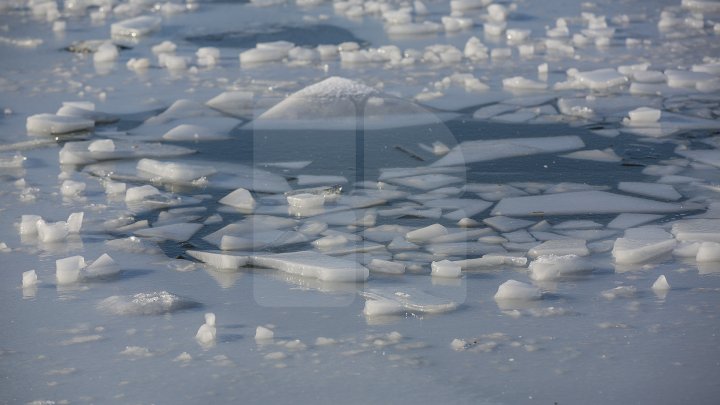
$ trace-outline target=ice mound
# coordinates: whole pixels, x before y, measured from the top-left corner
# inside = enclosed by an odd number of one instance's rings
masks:
[[[584,214],[633,213],[661,213],[680,212],[690,209],[688,205],[674,204],[615,194],[602,191],[578,191],[536,196],[516,197],[505,198],[498,203],[492,211],[493,215],[527,216],[532,215],[561,215]]]
[[[355,129],[359,118],[363,121],[364,129],[388,128],[442,122],[435,115],[415,104],[383,94],[377,90],[355,81],[339,77],[331,77],[296,92],[266,111],[250,124],[255,129]]]
[[[538,154],[576,150],[586,146],[578,136],[558,136],[556,137],[530,138],[521,138],[494,140],[465,141],[456,146],[445,156],[432,164],[432,166],[445,166],[460,165],[468,163],[489,161],[504,158],[527,156]]]
[[[616,263],[621,264],[635,264],[642,263],[672,252],[676,245],[676,242],[672,235],[657,227],[644,227],[640,228],[633,228],[626,230],[624,237],[616,240],[613,247],[612,253]]]
[[[216,327],[216,317],[214,313],[206,313],[204,316],[205,322],[198,330],[195,337],[200,344],[205,345],[211,344],[215,341],[217,332]]]
[[[160,292],[140,293],[129,296],[111,296],[101,301],[98,305],[98,309],[110,313],[117,315],[159,315],[173,312],[184,309],[196,307],[200,304],[195,302],[170,293],[166,291],[158,291]]]
[[[360,294],[367,299],[363,312],[367,316],[399,315],[406,312],[417,313],[440,313],[452,311],[457,308],[458,304],[449,299],[436,296],[415,288],[401,287],[397,288],[389,287],[382,287],[365,290]]]
[[[131,141],[107,140],[83,141],[79,142],[68,142],[62,147],[59,153],[59,162],[62,164],[88,164],[108,160],[150,157],[157,158],[180,156],[195,153],[194,150],[184,147],[154,143],[132,142]]]
[[[219,203],[237,208],[244,210],[251,210],[255,208],[256,203],[251,193],[247,190],[243,188],[238,188],[230,193],[219,200]]]
[[[248,116],[252,114],[254,106],[254,95],[252,92],[244,91],[226,91],[207,101],[206,105],[214,109],[233,116],[239,117]]]
[[[542,281],[551,281],[561,279],[564,277],[592,271],[594,267],[592,263],[586,259],[577,255],[572,254],[570,255],[544,255],[540,256],[535,260],[531,262],[529,266],[530,276],[533,280]]]
[[[152,16],[140,16],[113,23],[111,26],[111,36],[115,39],[133,39],[147,35],[161,28],[162,20],[160,17]]]
[[[541,299],[542,295],[539,289],[529,284],[514,280],[509,280],[500,285],[494,297],[495,301],[528,301]]]
[[[370,271],[365,267],[353,261],[329,256],[319,253],[311,251],[299,251],[286,253],[252,256],[252,263],[256,266],[280,270],[289,273],[311,278],[316,278],[323,281],[342,282],[359,282],[367,280]]]
[[[185,163],[167,162],[162,162],[151,159],[145,158],[138,161],[137,166],[138,174],[142,177],[151,179],[154,181],[160,181],[174,183],[186,183],[210,176],[218,172],[216,169],[210,166],[194,165]]]
[[[274,332],[270,329],[267,328],[263,326],[259,326],[256,328],[255,339],[257,341],[268,341],[273,339],[274,337]]]
[[[89,130],[94,128],[95,122],[91,120],[76,117],[51,114],[36,114],[28,117],[26,123],[26,129],[28,133],[35,134],[49,135],[62,134],[85,130]]]

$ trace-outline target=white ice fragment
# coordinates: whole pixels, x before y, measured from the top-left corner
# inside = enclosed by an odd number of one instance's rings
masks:
[[[513,215],[518,216],[539,215],[601,214],[612,213],[657,213],[680,212],[689,209],[687,205],[674,204],[621,195],[600,191],[579,191],[577,192],[568,192],[535,196],[505,198],[498,203],[492,211],[492,215]]]
[[[449,299],[436,296],[415,288],[401,287],[402,288],[386,287],[367,289],[360,294],[369,300],[365,304],[364,313],[366,316],[385,315],[394,315],[406,312],[421,313],[442,313],[451,311],[457,308],[457,303]]]
[[[349,242],[345,236],[339,235],[329,235],[322,238],[316,240],[311,243],[318,249],[327,249],[333,247],[345,245]]]
[[[146,177],[151,175],[150,179],[172,182],[179,182],[181,183],[188,182],[209,176],[216,173],[216,169],[210,166],[197,165],[193,165],[185,163],[167,162],[163,162],[152,159],[145,158],[138,161],[137,166],[138,173]]]
[[[633,228],[626,230],[625,236],[616,240],[613,247],[612,253],[616,263],[621,264],[635,264],[642,263],[672,252],[676,245],[676,242],[671,235],[660,228],[654,227],[643,227],[641,228]]]
[[[411,231],[406,233],[405,238],[409,241],[417,242],[421,242],[428,241],[436,237],[448,234],[448,230],[443,225],[439,224],[434,224],[422,228]]]
[[[51,134],[63,134],[78,131],[92,129],[95,125],[94,121],[77,117],[67,116],[63,116],[52,114],[36,114],[28,117],[26,123],[26,128],[29,133],[50,135]]]
[[[252,263],[256,266],[280,270],[289,273],[311,278],[316,278],[323,281],[342,282],[355,282],[367,280],[370,271],[365,267],[356,262],[345,259],[328,256],[323,254],[311,251],[299,251],[278,254],[258,255],[252,257]]]
[[[167,53],[162,53],[158,55],[158,65],[172,71],[182,71],[187,69],[188,59],[182,56],[179,56]]]
[[[160,43],[151,47],[151,50],[153,54],[158,55],[165,53],[172,54],[176,51],[177,47],[178,46],[174,43],[170,41],[164,41]]]
[[[119,56],[119,52],[116,46],[110,42],[106,42],[100,45],[93,55],[93,61],[96,63],[112,62],[116,60]]]
[[[148,69],[150,65],[150,60],[147,58],[130,58],[126,64],[126,67],[131,70],[138,71],[142,71]]]
[[[86,266],[84,258],[81,256],[72,256],[65,258],[56,260],[56,278],[58,285],[64,285],[76,283],[80,278],[81,270]]]
[[[301,186],[318,185],[327,185],[344,184],[348,182],[344,176],[324,175],[299,175],[297,179],[297,184]]]
[[[494,297],[495,300],[500,301],[506,300],[521,301],[526,301],[537,300],[541,298],[541,292],[538,288],[526,283],[514,280],[509,280],[500,285]]]
[[[231,270],[236,270],[244,266],[248,263],[249,259],[248,255],[240,255],[223,252],[210,252],[189,250],[185,252],[190,256],[207,264],[218,269]]]
[[[583,86],[593,90],[602,90],[623,85],[628,81],[627,77],[619,73],[617,70],[608,68],[591,71],[579,72],[575,75],[575,79]]]
[[[679,200],[682,196],[672,185],[652,183],[636,182],[621,182],[617,185],[619,190],[627,192],[664,200],[673,200],[671,201]]]
[[[367,266],[370,271],[374,273],[399,274],[405,273],[406,268],[405,264],[399,262],[395,262],[374,258],[370,262]]]
[[[592,271],[594,267],[590,261],[577,255],[572,254],[570,255],[543,255],[531,262],[529,266],[530,276],[533,280],[542,281],[551,281],[561,279],[564,277]]]
[[[628,115],[629,119],[633,122],[649,123],[653,123],[659,121],[662,114],[661,110],[656,109],[647,107],[640,107],[629,112]]]
[[[241,52],[239,55],[239,60],[241,65],[254,65],[264,63],[281,61],[287,57],[287,51],[282,49],[262,48],[254,48]]]
[[[696,262],[720,262],[720,243],[716,242],[703,242],[700,246],[697,253],[696,258]]]
[[[182,124],[172,128],[161,137],[166,140],[177,141],[198,141],[221,140],[228,139],[228,134],[221,130],[204,126],[191,124]]]
[[[463,53],[465,57],[471,60],[483,60],[488,59],[488,49],[478,38],[473,36],[466,42]]]
[[[108,277],[116,275],[120,272],[120,268],[118,264],[113,260],[111,256],[106,253],[103,254],[84,269],[84,276],[92,278],[103,277]]]
[[[502,79],[503,88],[510,90],[544,90],[547,88],[547,84],[541,82],[535,81],[519,76],[508,78]]]
[[[73,197],[78,196],[83,193],[86,187],[86,183],[82,182],[70,180],[65,180],[62,184],[60,188],[62,195],[68,197]]]
[[[35,286],[38,282],[38,278],[35,270],[30,270],[22,273],[22,287],[25,288],[29,288]]]
[[[217,332],[215,324],[216,319],[214,313],[205,313],[205,323],[201,325],[196,334],[195,338],[200,344],[207,345],[211,344],[215,341]]]
[[[155,226],[151,228],[139,229],[134,232],[135,235],[145,237],[149,237],[158,240],[170,240],[178,242],[188,241],[195,233],[203,227],[203,224],[193,223],[175,223],[173,224]]]
[[[274,337],[274,332],[270,329],[267,328],[263,326],[259,326],[256,328],[255,339],[257,341],[268,341],[273,339]]]
[[[666,278],[665,275],[660,275],[652,285],[652,289],[656,291],[666,291],[671,289],[671,287]]]
[[[65,240],[69,233],[68,225],[65,221],[61,221],[53,223],[47,223],[42,218],[36,221],[36,226],[39,240],[46,243],[50,243],[59,242]]]
[[[122,194],[126,192],[127,187],[126,183],[110,181],[104,181],[103,185],[106,194],[111,195],[115,195]]]
[[[526,228],[534,224],[536,222],[516,218],[512,218],[504,216],[494,216],[483,219],[483,223],[484,223],[501,232],[508,232],[515,231],[519,229]]]
[[[299,194],[294,194],[286,196],[287,201],[289,206],[299,208],[318,208],[323,206],[325,201],[325,196],[321,194],[301,193]]]
[[[247,190],[243,188],[238,188],[230,193],[219,200],[219,203],[230,206],[240,209],[245,210],[252,210],[256,207],[256,202],[253,197],[251,193]]]
[[[584,150],[573,152],[568,154],[560,155],[565,158],[582,160],[586,160],[602,162],[619,162],[623,159],[615,153],[611,148],[608,148],[604,150]]]
[[[128,202],[142,201],[148,197],[161,194],[159,190],[153,186],[149,185],[144,185],[127,189],[125,197],[125,201]]]
[[[440,261],[433,261],[431,264],[431,276],[450,278],[457,278],[461,277],[461,267],[453,262],[446,260]]]
[[[220,58],[220,49],[213,47],[200,47],[196,52],[197,61],[199,66],[213,66],[217,64]]]
[[[20,235],[33,235],[37,234],[38,230],[37,225],[38,220],[42,220],[41,216],[35,215],[29,215],[25,214],[27,215],[22,215],[19,227],[19,231]]]
[[[493,0],[450,0],[450,9],[454,12],[461,12],[475,9],[482,8],[489,5]]]
[[[120,39],[135,38],[147,35],[159,29],[162,23],[162,19],[160,17],[152,16],[141,16],[117,22],[111,25],[111,37]]]

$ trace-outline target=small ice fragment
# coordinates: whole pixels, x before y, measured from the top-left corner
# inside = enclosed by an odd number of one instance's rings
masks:
[[[85,259],[81,256],[74,256],[56,260],[56,279],[58,284],[61,285],[72,284],[78,281],[80,277],[80,272],[85,266]]]
[[[265,341],[272,340],[274,337],[274,333],[272,330],[262,326],[258,326],[256,329],[255,340],[258,341]]]
[[[622,85],[628,81],[627,77],[619,73],[617,70],[608,68],[591,71],[579,72],[575,75],[575,79],[582,85],[592,90],[602,90]]]
[[[147,174],[154,180],[159,180],[173,182],[188,182],[209,176],[216,173],[216,169],[210,166],[171,162],[163,162],[152,159],[144,158],[139,160],[136,167],[140,175]]]
[[[65,180],[62,184],[60,188],[62,196],[71,197],[80,195],[85,189],[87,185],[83,182],[76,181],[70,180]]]
[[[173,361],[178,362],[187,362],[192,360],[192,356],[188,353],[186,352],[182,352],[182,353],[173,359]]]
[[[212,66],[216,65],[220,58],[220,49],[213,47],[200,47],[196,52],[197,61],[199,66]]]
[[[602,291],[601,295],[608,300],[612,300],[618,298],[633,298],[637,291],[636,287],[632,286],[620,286],[615,288],[603,291]]]
[[[188,240],[199,230],[204,226],[202,224],[194,223],[176,223],[172,224],[157,226],[150,228],[136,230],[134,233],[138,236],[148,237],[160,240],[170,240],[179,242],[183,242]]]
[[[88,151],[93,152],[111,152],[115,151],[115,144],[113,140],[109,139],[104,139],[102,140],[96,140],[91,142],[87,147]]]
[[[465,350],[468,344],[465,340],[456,338],[455,340],[454,338],[450,345],[451,349],[455,351],[461,351]]]
[[[111,37],[120,39],[127,38],[135,38],[147,35],[148,34],[159,29],[162,23],[162,19],[160,17],[150,16],[141,16],[117,22],[111,25]]]
[[[514,280],[509,280],[500,285],[494,297],[495,300],[511,300],[524,301],[537,300],[541,298],[541,293],[539,289],[529,284]]]
[[[448,260],[443,260],[441,261],[433,261],[431,264],[431,275],[433,276],[451,278],[457,278],[461,277],[461,267],[455,263]]]
[[[441,224],[433,224],[433,225],[407,232],[405,236],[408,241],[418,242],[427,241],[436,237],[448,234],[448,230]]]
[[[170,41],[164,41],[160,43],[151,47],[152,54],[159,55],[163,53],[171,53],[171,54],[175,52],[177,48],[177,45]]]
[[[415,288],[409,287],[396,288],[390,287],[380,287],[366,290],[360,294],[367,298],[365,306],[364,313],[369,316],[376,315],[389,315],[407,312],[424,313],[441,313],[451,311],[457,308],[457,303],[449,299],[436,296]]]
[[[280,61],[287,57],[288,51],[277,49],[271,49],[253,48],[240,53],[239,56],[240,65],[250,65]]]
[[[39,219],[36,223],[38,238],[41,241],[47,243],[59,242],[65,240],[69,233],[68,225],[65,221],[61,221],[53,223],[46,223],[43,219]]]
[[[178,310],[197,306],[197,303],[188,300],[165,291],[160,292],[140,293],[129,296],[111,296],[101,301],[98,305],[98,309],[118,315],[158,315],[172,312]]]
[[[147,197],[160,194],[159,190],[153,186],[149,185],[144,185],[127,189],[125,197],[125,201],[128,202],[140,201],[146,199]]]
[[[51,134],[63,134],[78,131],[91,129],[95,126],[95,121],[82,118],[67,116],[63,116],[52,114],[36,114],[28,117],[26,123],[26,128],[29,133],[50,135]]]
[[[586,259],[577,255],[544,255],[531,262],[529,268],[531,279],[539,281],[548,281],[560,279],[565,276],[570,275],[587,272],[593,270],[593,264]]]
[[[405,273],[406,267],[403,263],[389,261],[375,258],[371,260],[367,267],[368,267],[371,272],[376,273],[397,274],[401,274]]]
[[[295,194],[289,195],[288,194],[286,198],[289,206],[299,208],[315,208],[324,206],[325,199],[324,195],[319,194],[303,193],[299,194]]]
[[[502,79],[503,87],[504,89],[515,90],[544,90],[547,88],[547,84],[545,83],[535,81],[519,76],[508,78]]]
[[[22,286],[23,288],[27,288],[35,286],[38,282],[38,278],[35,270],[30,270],[22,273]]]
[[[131,70],[138,71],[140,71],[148,69],[150,65],[150,60],[147,58],[130,58],[126,64],[126,67]]]
[[[255,208],[256,203],[251,193],[247,190],[243,188],[238,188],[219,200],[220,204],[228,205],[237,208],[245,210],[251,210]]]
[[[586,241],[581,239],[554,239],[552,240],[548,240],[528,251],[528,255],[532,257],[538,257],[542,255],[567,255],[588,256],[590,253],[586,245]]]
[[[653,284],[651,288],[656,291],[666,291],[671,289],[671,287],[666,278],[665,275],[660,275]]]
[[[355,261],[333,257],[312,251],[300,251],[284,253],[252,256],[252,263],[257,266],[261,267],[277,269],[292,274],[296,274],[305,277],[316,278],[323,281],[344,282],[361,282],[367,280],[369,274],[369,270]]]
[[[633,122],[652,123],[659,121],[662,113],[661,110],[645,107],[640,107],[629,112],[628,115],[629,119]]]
[[[205,313],[205,323],[201,325],[197,332],[195,337],[198,342],[203,345],[208,345],[214,342],[216,338],[216,328],[215,323],[216,319],[214,313]]]
[[[479,222],[471,218],[469,218],[465,217],[465,218],[460,219],[457,224],[461,227],[466,228],[476,227],[479,226]]]
[[[714,242],[703,242],[700,246],[696,256],[696,262],[720,262],[720,243]]]
[[[332,345],[337,343],[338,342],[334,339],[325,337],[317,337],[315,341],[315,346],[327,346]]]
[[[111,256],[105,253],[85,268],[85,276],[90,277],[107,277],[115,275],[119,273],[120,271],[119,265],[113,260]]]
[[[377,300],[367,300],[364,307],[363,311],[364,315],[371,317],[373,316],[396,315],[404,312],[404,307],[399,303],[395,301],[383,299],[379,299]]]
[[[106,194],[111,195],[116,195],[121,194],[126,192],[127,187],[126,183],[110,181],[103,182],[103,184]]]
[[[621,264],[633,264],[642,263],[653,259],[668,253],[672,252],[676,245],[676,240],[672,238],[672,235],[657,227],[645,227],[643,228],[633,228],[626,230],[624,237],[616,239],[613,248],[612,253],[616,263]]]
[[[19,230],[20,235],[33,235],[37,234],[38,230],[37,225],[38,220],[43,219],[37,215],[22,215]]]
[[[316,240],[311,243],[315,246],[320,249],[327,249],[333,247],[347,244],[348,240],[345,236],[341,235],[329,235],[322,238]]]
[[[650,214],[643,214],[621,213],[610,222],[606,227],[613,229],[626,229],[634,227],[648,223],[654,221],[663,217],[662,215]]]

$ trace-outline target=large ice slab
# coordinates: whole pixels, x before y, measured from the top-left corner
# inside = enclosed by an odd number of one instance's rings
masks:
[[[373,88],[349,79],[338,77],[331,77],[309,86],[291,95],[260,115],[257,119],[250,123],[254,129],[296,129],[300,128],[321,129],[355,129],[359,120],[363,120],[363,127],[367,129],[388,128],[442,122],[438,117],[417,105],[382,93]]]
[[[504,158],[526,156],[545,153],[561,152],[580,149],[586,146],[578,136],[557,136],[555,137],[517,138],[512,139],[465,141],[456,146],[446,155],[431,165],[434,166],[443,166],[462,165],[468,163],[488,161]]]
[[[419,313],[441,313],[451,311],[457,308],[458,304],[450,299],[439,297],[416,288],[408,287],[378,287],[363,291],[361,295],[367,299],[363,314],[370,316],[395,315],[406,312]]]
[[[62,134],[85,130],[93,129],[95,125],[95,121],[77,117],[57,115],[53,114],[36,114],[28,117],[26,123],[26,129],[28,133],[48,135],[53,134]]]
[[[620,195],[602,191],[581,191],[546,195],[506,198],[500,201],[492,211],[493,215],[527,216],[534,215],[561,215],[584,214],[633,213],[660,213],[679,212],[696,208],[689,204],[677,204],[654,201],[640,198]]]
[[[328,256],[317,252],[309,251],[300,251],[285,253],[253,256],[252,263],[256,266],[275,269],[305,277],[316,278],[324,281],[347,282],[361,282],[367,280],[370,271],[367,268],[356,262],[344,259]]]

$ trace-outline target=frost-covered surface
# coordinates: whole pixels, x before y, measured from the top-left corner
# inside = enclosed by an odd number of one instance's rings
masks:
[[[260,1],[13,0],[0,3],[0,307],[0,403],[281,403],[716,403],[720,395],[720,276],[720,3],[714,0],[493,2],[489,0],[417,1],[264,0]]]

